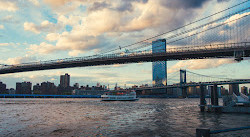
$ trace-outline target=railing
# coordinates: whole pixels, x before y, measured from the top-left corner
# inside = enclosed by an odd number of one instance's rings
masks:
[[[250,101],[249,98],[249,97],[242,93],[240,93],[240,96],[246,101]]]
[[[232,99],[236,102],[238,102],[238,100],[237,96],[233,91]]]
[[[96,59],[100,59],[101,60],[106,59],[110,59],[124,57],[130,57],[144,55],[151,55],[170,54],[176,54],[192,52],[212,51],[217,50],[235,49],[244,48],[250,48],[250,42],[239,42],[241,43],[237,43],[217,44],[213,45],[193,46],[189,46],[178,48],[168,48],[166,51],[158,53],[152,53],[152,51],[141,51],[131,52],[125,53],[125,52],[110,54],[104,54],[89,56],[73,58],[68,58],[55,60],[43,61],[34,62],[18,64],[3,66],[2,69],[13,68],[19,67],[18,68],[29,66],[40,65],[48,65],[57,63],[67,63],[84,61]]]
[[[32,94],[0,94],[0,98],[99,98],[102,96],[100,95],[48,95]]]
[[[211,134],[216,134],[221,133],[234,131],[245,130],[250,129],[250,126],[246,126],[246,127],[233,128],[229,129],[218,130],[210,131],[210,129],[196,129],[196,137],[210,137]]]

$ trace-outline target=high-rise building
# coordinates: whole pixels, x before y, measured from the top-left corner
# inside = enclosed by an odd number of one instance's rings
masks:
[[[16,94],[22,94],[22,83],[18,82],[16,84]]]
[[[241,86],[241,93],[247,95],[248,95],[248,87],[243,86],[242,88]]]
[[[37,84],[33,86],[33,94],[41,94],[41,87],[38,82]]]
[[[69,76],[67,72],[65,75],[61,75],[60,78],[60,87],[65,87],[63,88],[70,87],[70,74]]]
[[[5,84],[1,82],[0,83],[0,94],[5,94],[7,90],[6,89],[6,84]]]
[[[55,83],[48,82],[45,82],[41,83],[41,94],[50,94],[55,95],[57,92],[57,87],[53,84]]]
[[[220,87],[221,89],[221,94],[222,96],[227,95],[228,95],[228,90],[226,89],[222,86]]]
[[[39,91],[41,87],[40,86],[38,82],[37,84],[33,86],[33,91],[35,91],[35,90]]]
[[[32,83],[30,82],[25,82],[27,81],[20,83],[21,82],[17,82],[16,85],[16,94],[31,94],[32,92],[31,91]]]
[[[152,63],[153,80],[153,86],[160,86],[167,85],[167,62],[165,61],[156,61]],[[152,51],[153,55],[155,53],[161,53],[162,51],[162,53],[166,52],[166,40],[164,39],[158,39],[160,40],[153,41],[152,44]]]
[[[231,96],[234,92],[238,97],[239,95],[239,84],[229,84],[229,93]]]

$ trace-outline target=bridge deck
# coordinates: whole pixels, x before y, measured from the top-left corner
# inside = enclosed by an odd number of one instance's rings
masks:
[[[147,51],[142,51],[134,53],[128,53],[124,55],[121,53],[90,56],[81,58],[73,58],[47,61],[43,62],[36,62],[21,64],[6,66],[0,68],[0,74],[14,73],[21,72],[54,69],[66,68],[79,67],[93,66],[102,65],[120,64],[131,63],[146,62],[161,61],[184,60],[193,59],[216,58],[224,58],[235,57],[235,52],[242,52],[242,57],[250,57],[250,42],[243,42],[239,43],[233,43],[221,44],[201,46],[196,46],[176,48],[167,49],[167,51],[162,53],[154,53],[154,55],[151,51],[145,52]]]
[[[250,83],[250,79],[233,79],[235,80],[221,81],[205,82],[193,83],[177,84],[170,85],[159,87],[151,87],[139,88],[142,89],[146,90],[149,89],[160,89],[171,88],[186,87],[193,87],[203,85],[216,85],[214,84],[218,85],[222,85],[235,84],[245,84]]]

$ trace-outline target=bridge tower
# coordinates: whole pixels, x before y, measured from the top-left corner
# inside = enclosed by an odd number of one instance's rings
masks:
[[[182,84],[186,84],[186,70],[184,70],[180,69],[180,82],[182,93],[182,97],[184,97],[184,99],[187,95],[187,87],[182,86]]]
[[[180,84],[185,84],[186,82],[186,70],[184,70],[180,69]]]

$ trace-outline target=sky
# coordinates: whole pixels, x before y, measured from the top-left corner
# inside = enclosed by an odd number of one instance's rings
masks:
[[[0,0],[0,64],[17,64],[29,62],[87,56],[97,54],[102,51],[128,45],[176,28],[229,7],[243,1],[243,0],[164,0],[111,0],[107,1],[103,0]],[[71,85],[77,82],[81,85],[94,85],[98,82],[104,85],[108,85],[113,86],[117,83],[120,87],[128,86],[152,83],[152,63],[135,63],[131,64],[89,67],[84,67],[63,69],[28,72],[0,75],[0,81],[6,83],[8,88],[15,88],[15,82],[30,81],[34,84],[46,81],[54,82],[58,86],[60,75],[67,73],[71,75]],[[247,59],[237,63],[234,59],[204,59],[202,60],[174,61],[169,61],[167,65],[169,75],[181,69],[187,69],[193,72],[213,76],[220,76],[229,78],[242,79],[250,77],[250,61]]]

